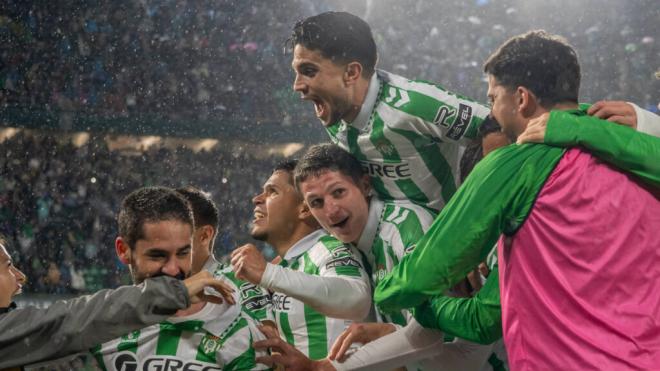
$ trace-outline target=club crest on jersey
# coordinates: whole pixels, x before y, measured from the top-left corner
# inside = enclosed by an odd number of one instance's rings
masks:
[[[395,148],[392,144],[387,141],[383,140],[378,140],[374,145],[379,152],[385,155],[391,156],[392,155],[396,153],[396,149]]]
[[[212,354],[218,351],[222,346],[219,337],[210,334],[206,334],[208,335],[205,335],[201,342],[202,349],[203,349],[205,354]]]

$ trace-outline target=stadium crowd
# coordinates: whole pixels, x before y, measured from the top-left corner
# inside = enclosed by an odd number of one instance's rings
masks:
[[[332,8],[333,1],[282,0],[276,7],[265,1],[147,1],[103,2],[67,0],[63,2],[39,2],[5,1],[0,7],[0,103],[33,107],[38,110],[86,112],[111,117],[153,113],[177,119],[188,118],[240,122],[295,120],[312,121],[311,113],[298,103],[290,88],[290,59],[282,53],[283,43],[294,21],[305,15]],[[435,2],[386,0],[352,4],[372,25],[380,52],[381,68],[410,77],[439,82],[451,89],[479,99],[484,97],[484,83],[479,64],[493,49],[511,35],[520,33],[534,27],[560,31],[578,48],[585,71],[584,98],[591,101],[602,99],[629,99],[648,109],[656,110],[658,83],[651,80],[658,52],[658,43],[653,32],[658,11],[644,12],[654,6],[652,1],[616,4],[610,7],[600,6],[597,12],[580,10],[599,6],[595,0],[565,7],[562,14],[540,18],[543,13],[521,2],[501,2],[485,0],[444,2],[441,8]]]
[[[222,208],[219,234],[216,245],[216,254],[221,257],[248,239],[248,226],[252,213],[250,199],[257,194],[260,186],[259,181],[246,181],[266,178],[276,159],[256,161],[248,152],[231,153],[216,146],[212,151],[196,153],[186,148],[171,149],[154,147],[140,154],[110,151],[103,138],[93,137],[85,144],[79,147],[50,135],[30,135],[22,132],[0,143],[0,152],[7,154],[0,159],[0,232],[9,237],[11,243],[19,252],[16,262],[28,277],[27,292],[62,293],[93,292],[105,287],[115,287],[129,277],[121,274],[124,268],[117,259],[113,248],[116,235],[116,213],[122,198],[135,189],[145,185],[162,185],[174,187],[193,185],[209,191],[214,199]]]

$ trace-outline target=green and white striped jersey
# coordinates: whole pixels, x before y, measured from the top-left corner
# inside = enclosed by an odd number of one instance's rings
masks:
[[[437,85],[422,81],[413,81],[378,69],[372,76],[365,101],[356,119],[351,124],[342,120],[326,128],[332,140],[360,160],[376,191],[384,201],[399,200],[410,201],[437,211],[441,209],[456,191],[459,178],[459,163],[465,142],[476,137],[477,128],[489,113],[490,108],[445,90]]]
[[[393,269],[403,257],[414,249],[417,242],[429,228],[437,215],[423,207],[409,202],[395,201],[385,202],[372,195],[369,206],[369,213],[366,225],[357,244],[358,248],[366,257],[371,269],[372,279],[375,287],[381,279]],[[406,326],[409,315],[407,311],[402,312],[391,315],[378,314],[383,321]]]
[[[255,357],[259,355],[252,346],[253,341],[266,339],[257,328],[258,321],[249,316],[236,305],[223,304],[219,305],[209,303],[200,311],[187,317],[173,317],[166,321],[128,334],[118,339],[103,344],[91,350],[102,370],[124,371],[129,370],[143,371],[160,370],[259,370],[268,369],[263,365],[256,364]]]
[[[96,347],[91,350],[101,369],[109,371],[194,370],[264,370],[268,368],[255,362],[255,357],[259,355],[252,346],[254,341],[266,339],[257,327],[262,320],[273,319],[268,293],[258,286],[236,279],[230,267],[209,259],[203,268],[212,271],[215,277],[223,278],[233,286],[236,305],[207,303],[199,312],[185,317],[171,317],[167,321],[133,332],[122,337]]]
[[[350,321],[328,317],[315,310],[301,301],[278,292],[273,292],[272,299],[276,320],[281,337],[313,360],[325,358],[330,348],[336,339],[350,323]],[[279,265],[297,271],[305,272],[310,275],[333,277],[341,276],[347,278],[368,281],[368,277],[364,269],[359,252],[349,245],[343,243],[320,229],[303,238],[288,250]]]
[[[231,265],[218,262],[212,257],[209,258],[204,265],[203,269],[208,271],[218,278],[225,280],[234,290],[234,296],[235,302],[240,304],[243,311],[259,321],[274,321],[271,301],[269,292],[259,286],[246,281],[237,279],[232,269]],[[211,294],[213,292],[206,292]]]

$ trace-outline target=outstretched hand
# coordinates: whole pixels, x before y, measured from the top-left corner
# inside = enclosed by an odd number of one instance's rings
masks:
[[[345,358],[346,353],[352,344],[357,343],[366,344],[379,338],[395,331],[396,329],[393,325],[386,323],[352,323],[337,339],[334,343],[329,353],[328,358],[332,360],[339,360],[341,363]]]

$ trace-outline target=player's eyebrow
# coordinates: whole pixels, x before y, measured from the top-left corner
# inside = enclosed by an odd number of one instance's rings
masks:
[[[312,62],[303,62],[297,65],[293,64],[292,65],[293,69],[298,70],[305,68],[317,68],[317,64],[316,64]]]
[[[186,245],[181,247],[177,249],[177,253],[181,252],[187,249],[191,249],[191,245],[189,244]]]

